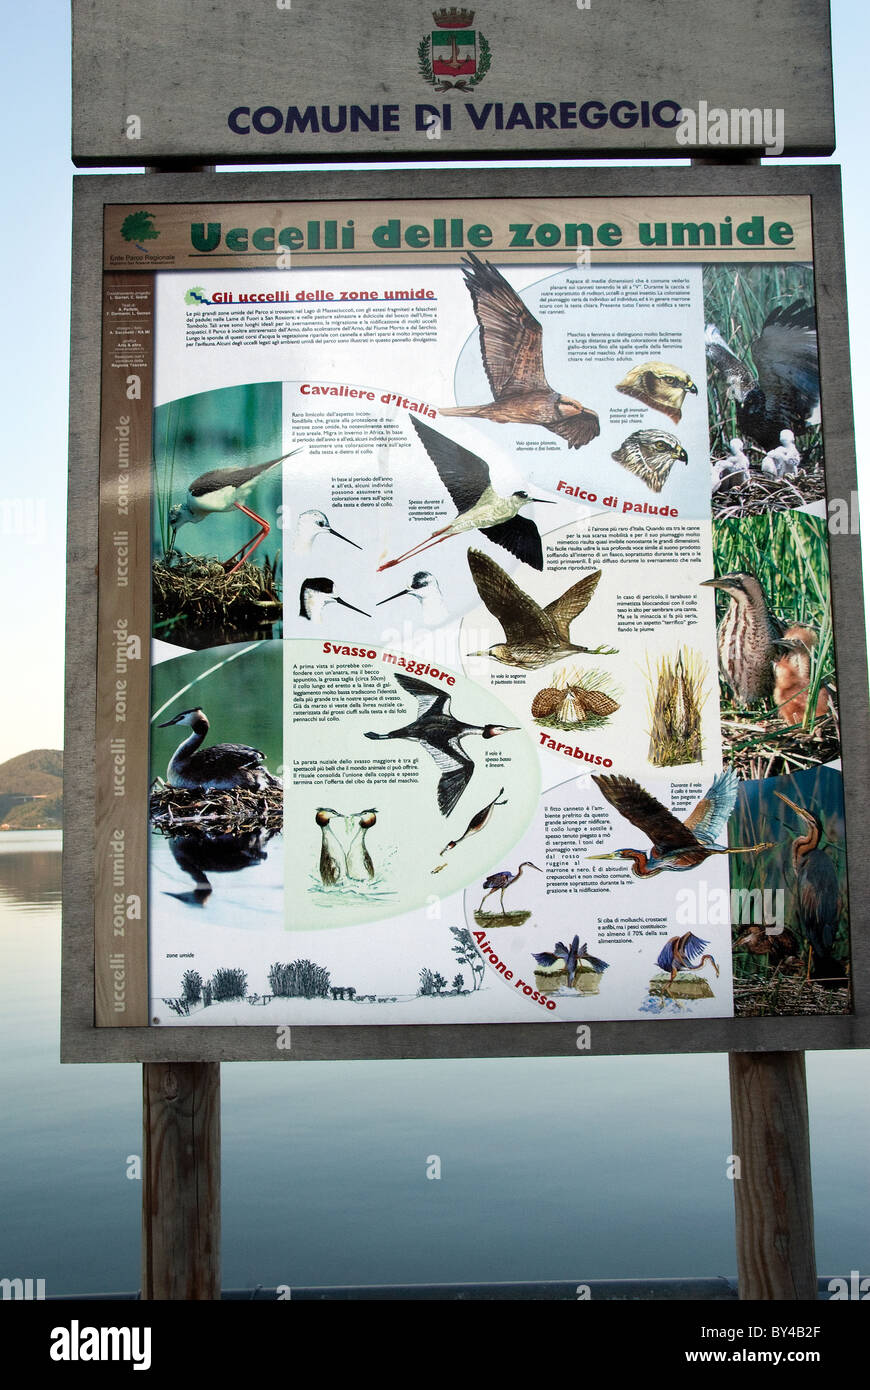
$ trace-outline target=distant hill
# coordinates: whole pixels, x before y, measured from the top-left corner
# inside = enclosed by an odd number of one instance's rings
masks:
[[[0,765],[0,829],[54,828],[62,825],[63,813],[62,791],[63,755],[61,750],[39,749],[18,755]]]

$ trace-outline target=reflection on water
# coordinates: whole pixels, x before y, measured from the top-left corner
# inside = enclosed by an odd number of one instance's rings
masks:
[[[7,902],[24,911],[37,911],[61,902],[61,831],[13,831],[0,833],[0,903]]]
[[[193,879],[195,888],[182,892],[172,892],[168,895],[191,905],[203,907],[214,890],[207,874],[235,873],[265,861],[267,857],[266,846],[276,832],[262,829],[235,833],[230,832],[192,835],[188,834],[166,837],[169,848],[178,867]]]
[[[725,1056],[589,1057],[575,1052],[568,1057],[432,1061],[239,1063],[222,1067],[222,1262],[225,1287],[321,1284],[731,1275],[735,1269],[733,1197],[723,1158],[732,1149]],[[8,832],[0,838],[0,1111],[15,1120],[0,1126],[2,1276],[45,1278],[48,1295],[135,1289],[139,1286],[141,1182],[127,1180],[128,1155],[141,1153],[141,1067],[133,1064],[59,1066],[58,1033],[60,915],[56,900],[61,854],[49,852],[50,832],[32,838],[29,866]],[[811,1052],[807,1058],[818,1266],[826,1275],[868,1269],[867,1154],[870,1150],[870,1101],[865,1053]],[[564,1173],[589,1199],[575,1205],[569,1222],[551,1179]],[[229,883],[268,871],[281,854],[273,842],[266,860],[230,876]],[[662,1191],[678,1184],[679,1220],[662,1219]],[[426,1155],[441,1154],[443,1181],[426,1181]],[[179,890],[191,883],[164,846],[166,863]],[[207,912],[229,884],[219,879]]]
[[[189,923],[191,908],[203,909],[209,925],[258,930],[283,924],[283,834],[263,828],[244,832],[227,832],[169,837],[152,829],[149,867],[151,944],[159,954],[176,928]]]

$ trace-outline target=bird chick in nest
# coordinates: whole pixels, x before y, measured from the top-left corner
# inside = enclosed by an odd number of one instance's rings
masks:
[[[773,700],[784,723],[791,726],[797,726],[803,723],[807,707],[811,677],[811,651],[817,644],[817,635],[809,628],[799,625],[792,625],[786,629],[781,640],[782,654],[773,662],[774,679]],[[818,719],[834,711],[831,693],[827,686],[823,685],[819,688],[814,716]]]
[[[665,414],[676,424],[680,422],[683,402],[687,393],[698,394],[698,388],[686,371],[676,366],[659,361],[651,361],[635,367],[630,370],[616,388],[620,392],[641,400],[644,404]]]

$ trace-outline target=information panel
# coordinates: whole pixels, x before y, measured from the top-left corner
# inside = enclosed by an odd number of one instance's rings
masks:
[[[166,203],[149,196],[104,204],[96,739],[95,1028],[187,1031],[477,1024],[623,1025],[643,1030],[642,1051],[702,1021],[827,1020],[853,1026],[857,902],[849,892],[843,762],[841,633],[834,628],[829,532],[849,534],[855,497],[831,492],[811,193],[443,196]]]

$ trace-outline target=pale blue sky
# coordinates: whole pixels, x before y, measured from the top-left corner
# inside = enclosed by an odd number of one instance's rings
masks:
[[[5,6],[2,26],[4,208],[0,226],[0,263],[4,268],[4,347],[0,377],[3,429],[0,483],[0,577],[8,664],[0,693],[0,761],[31,748],[61,746],[68,378],[71,163],[69,156],[69,8],[67,0],[44,0],[36,6]],[[864,260],[869,205],[866,145],[866,98],[870,21],[865,0],[833,0],[834,56],[838,149],[833,161],[843,166],[852,353],[858,415],[859,476],[867,439],[861,384],[870,379],[870,350],[866,329],[870,276]],[[771,52],[771,65],[788,59]],[[17,518],[7,504],[19,503]]]

